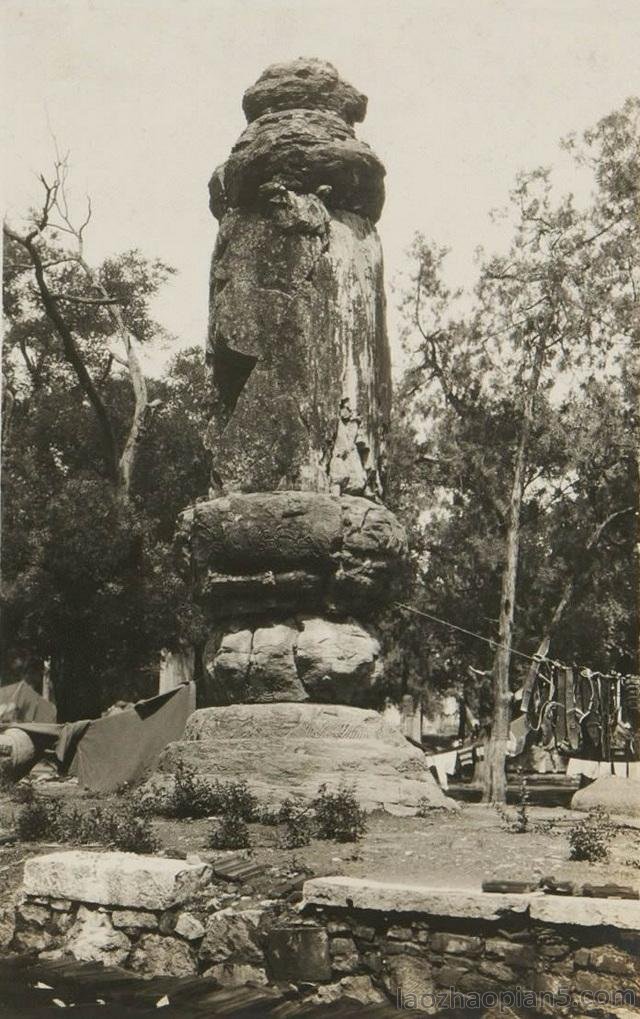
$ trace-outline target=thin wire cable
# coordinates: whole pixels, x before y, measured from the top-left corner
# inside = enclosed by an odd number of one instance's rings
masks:
[[[415,614],[426,618],[488,643],[493,648],[501,648],[528,660],[534,662],[541,662],[545,660],[544,658],[527,654],[513,647],[509,647],[485,636],[481,635],[418,609],[404,603],[395,602],[396,607],[402,608]]]
[[[493,648],[500,648],[529,661],[541,664],[544,660],[559,668],[567,668],[561,663],[542,656],[532,656],[513,647],[506,646],[492,639],[464,628],[419,609],[405,603],[395,602],[395,606],[436,622],[485,642]],[[588,670],[591,676],[599,676],[605,679],[614,679],[613,675],[605,674]],[[587,667],[577,667],[581,671]]]

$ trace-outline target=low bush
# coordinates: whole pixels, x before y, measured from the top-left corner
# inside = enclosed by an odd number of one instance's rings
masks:
[[[26,803],[18,813],[15,819],[15,829],[19,840],[26,842],[44,841],[48,839],[52,840],[56,839],[56,828],[58,809],[55,803],[34,798],[31,802]]]
[[[132,807],[127,805],[118,809],[98,806],[83,811],[74,806],[66,807],[55,801],[50,801],[34,796],[32,800],[24,805],[15,818],[15,829],[20,840],[27,842],[49,840],[69,844],[84,845],[94,843],[127,852],[150,853],[157,849],[157,842],[151,829],[148,817],[138,815]]]
[[[325,785],[322,785],[312,803],[315,816],[316,833],[318,838],[343,842],[350,842],[359,840],[367,831],[366,814],[359,806],[354,789],[344,786],[334,793],[328,791]]]
[[[309,815],[309,807],[301,807],[289,799],[285,799],[280,806],[278,813],[278,824],[283,827],[279,837],[279,847],[286,849],[301,848],[310,844],[315,828],[315,819]]]
[[[249,848],[250,844],[250,835],[246,822],[237,816],[230,816],[223,819],[213,830],[209,838],[209,846],[214,849],[225,850]]]
[[[578,861],[595,862],[607,861],[609,854],[609,845],[615,834],[615,827],[609,815],[602,808],[598,807],[590,810],[586,818],[573,826],[569,831],[570,859]]]
[[[258,819],[258,802],[244,781],[228,783],[208,780],[197,775],[193,769],[180,763],[176,769],[174,791],[171,803],[165,812],[177,818],[199,818],[215,816],[231,816],[240,818],[245,821],[252,821]]]
[[[421,797],[416,804],[416,816],[423,819],[430,818],[436,815],[441,814],[447,810],[447,807],[440,804],[435,804],[427,797]]]

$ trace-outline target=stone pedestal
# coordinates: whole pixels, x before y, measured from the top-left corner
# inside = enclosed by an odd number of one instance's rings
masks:
[[[154,781],[157,791],[170,792],[172,777],[179,763],[193,768],[201,778],[222,781],[245,780],[262,804],[277,807],[286,799],[306,804],[316,797],[322,783],[332,792],[347,785],[354,789],[360,806],[367,810],[382,809],[397,816],[415,814],[418,804],[456,810],[456,804],[445,796],[432,778],[424,754],[406,741],[400,733],[385,723],[379,713],[342,705],[276,703],[272,704],[239,704],[198,710],[189,718],[183,740],[168,745],[158,764],[160,774]]]

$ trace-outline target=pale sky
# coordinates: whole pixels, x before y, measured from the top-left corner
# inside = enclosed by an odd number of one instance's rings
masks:
[[[52,164],[49,122],[63,149],[71,149],[71,187],[78,199],[90,191],[94,212],[87,253],[94,260],[135,246],[172,264],[180,271],[156,305],[156,315],[184,347],[205,341],[208,267],[217,227],[207,207],[207,182],[214,167],[225,159],[244,126],[241,95],[269,63],[310,55],[332,61],[343,77],[369,96],[369,113],[357,132],[379,155],[387,167],[387,201],[379,227],[385,250],[388,285],[406,265],[405,252],[416,229],[452,249],[451,271],[463,283],[473,282],[473,253],[478,243],[492,248],[500,239],[488,219],[489,210],[503,204],[518,170],[558,163],[561,187],[571,189],[573,180],[557,149],[558,138],[590,126],[640,89],[640,0],[262,0],[3,0],[3,188],[6,208],[13,221],[38,198],[37,173]],[[156,371],[167,355],[157,350],[146,362]]]

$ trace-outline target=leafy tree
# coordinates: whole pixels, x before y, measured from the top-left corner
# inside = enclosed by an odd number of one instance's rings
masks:
[[[89,198],[85,218],[79,223],[72,221],[67,190],[68,162],[57,155],[51,183],[41,176],[44,195],[41,207],[29,214],[27,228],[23,233],[5,222],[3,232],[7,243],[8,280],[6,284],[5,311],[12,321],[12,338],[36,387],[40,385],[49,360],[54,336],[61,349],[66,364],[95,415],[106,476],[124,499],[130,490],[137,451],[157,405],[149,400],[136,346],[158,336],[160,328],[149,316],[149,300],[174,270],[158,261],[148,262],[134,250],[94,268],[85,256],[85,232],[93,214]],[[119,439],[100,386],[115,361],[125,368],[134,400],[125,435]],[[33,318],[40,319],[38,329],[32,330]],[[120,352],[109,345],[109,341],[119,344]],[[39,350],[29,349],[34,340]]]
[[[193,399],[204,379],[203,359],[195,350],[179,355],[161,382],[143,378],[135,346],[169,338],[151,316],[150,301],[174,270],[133,250],[91,268],[83,251],[86,224],[73,226],[65,191],[66,165],[58,161],[53,184],[45,184],[45,202],[25,234],[5,225],[4,307],[7,326],[3,351],[3,653],[5,676],[13,654],[50,658],[60,718],[93,717],[117,694],[135,696],[150,690],[144,674],[161,647],[175,648],[198,640],[202,623],[173,561],[170,545],[176,513],[206,490],[205,461]]]
[[[538,626],[544,651],[585,577],[594,551],[608,532],[629,549],[631,453],[637,448],[637,375],[630,368],[630,350],[637,349],[640,224],[637,180],[640,163],[639,100],[629,100],[621,111],[604,119],[578,143],[573,139],[566,143],[578,162],[593,172],[595,191],[589,207],[580,209],[571,195],[555,200],[549,170],[519,176],[509,202],[515,232],[506,254],[490,256],[480,252],[478,282],[471,297],[450,290],[443,281],[444,251],[418,237],[413,248],[414,270],[404,303],[409,335],[415,338],[415,360],[404,381],[405,398],[421,421],[415,455],[431,472],[428,528],[448,544],[455,533],[457,544],[448,566],[441,555],[436,570],[428,557],[425,572],[430,582],[439,578],[441,614],[475,632],[496,634],[492,666],[493,713],[486,767],[485,799],[502,802],[505,797],[504,763],[509,729],[511,649],[518,634],[516,610],[524,596],[534,605],[544,581],[564,592],[544,622],[525,604],[523,622]],[[579,542],[565,540],[568,521],[579,532]]]

